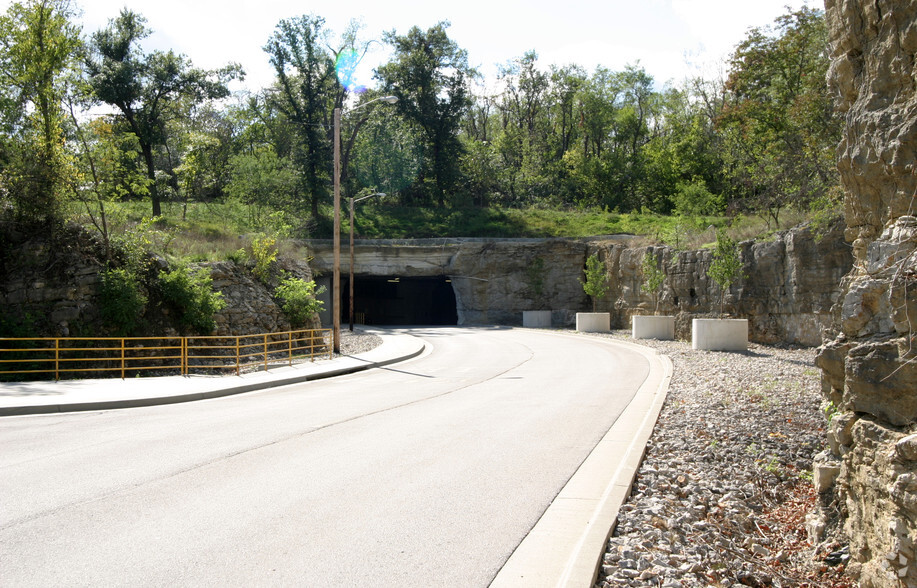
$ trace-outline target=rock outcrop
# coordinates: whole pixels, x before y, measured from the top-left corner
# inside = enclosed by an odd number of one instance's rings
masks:
[[[598,301],[597,310],[610,312],[614,328],[628,327],[631,315],[653,313],[652,296],[641,288],[643,256],[650,250],[662,258],[666,277],[659,303],[659,313],[676,315],[677,337],[688,339],[691,335],[691,319],[720,312],[720,290],[706,275],[713,257],[709,250],[677,251],[667,247],[632,247],[628,237],[583,239],[451,239],[357,242],[354,269],[356,276],[451,277],[459,324],[521,324],[523,310],[551,310],[554,327],[573,326],[576,312],[592,311],[592,304],[581,285],[586,258],[596,252],[604,262],[610,278],[608,294]],[[806,228],[783,232],[767,243],[746,242],[740,246],[745,276],[727,293],[725,310],[734,316],[750,319],[750,339],[764,343],[791,343],[815,346],[823,341],[823,331],[832,325],[831,307],[838,301],[838,283],[851,267],[850,247],[843,241],[843,229],[839,225],[817,238]],[[308,244],[314,255],[311,265],[331,288],[332,250],[330,242],[313,241]],[[349,255],[342,256],[342,274],[349,272]]]
[[[842,282],[841,297],[834,310],[834,329],[829,341],[819,350],[817,364],[823,369],[823,389],[827,407],[834,413],[828,433],[829,451],[820,467],[840,467],[834,490],[843,508],[852,559],[849,570],[864,587],[917,586],[917,454],[913,434],[917,429],[917,203],[914,196],[917,189],[917,63],[917,2],[881,0],[826,0],[832,64],[828,80],[847,122],[839,149],[839,168],[845,192],[846,238],[852,245],[855,266]]]
[[[79,336],[96,337],[110,334],[99,313],[99,291],[102,271],[106,268],[102,247],[90,234],[75,226],[61,227],[52,236],[27,233],[6,225],[0,233],[3,249],[0,256],[0,336]],[[289,322],[273,298],[271,289],[255,279],[249,269],[234,262],[201,263],[194,266],[210,272],[214,289],[222,293],[227,306],[214,316],[216,324],[215,335],[240,335],[284,331],[290,328]],[[155,297],[151,297],[141,334],[171,336],[179,334],[166,309],[161,308]],[[280,258],[277,270],[305,280],[312,280],[311,268],[303,261]],[[153,273],[166,266],[157,260]],[[317,316],[310,328],[320,327]]]

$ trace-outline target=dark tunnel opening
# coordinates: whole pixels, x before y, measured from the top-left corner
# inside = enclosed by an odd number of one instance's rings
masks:
[[[361,324],[383,326],[408,325],[457,325],[457,303],[450,279],[442,276],[436,277],[356,276],[354,280],[354,323]],[[342,324],[350,321],[349,294],[350,290],[348,277],[342,275]]]

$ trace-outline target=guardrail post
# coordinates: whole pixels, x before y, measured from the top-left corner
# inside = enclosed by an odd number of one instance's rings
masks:
[[[57,338],[55,338],[55,381],[59,381],[59,344],[60,340]]]
[[[289,332],[288,333],[288,358],[289,366],[292,366],[292,359],[293,351],[292,340],[292,336],[293,332],[291,331]]]
[[[236,336],[236,343],[235,347],[236,355],[236,375],[239,376],[240,374],[240,336]]]
[[[181,375],[184,376],[188,375],[189,369],[188,370],[189,363],[187,355],[188,355],[188,350],[187,337],[180,337],[180,367]]]
[[[123,338],[120,340],[121,346],[121,375],[122,379],[125,379],[125,341]]]
[[[268,353],[267,334],[263,334],[264,357],[264,370],[268,372]]]

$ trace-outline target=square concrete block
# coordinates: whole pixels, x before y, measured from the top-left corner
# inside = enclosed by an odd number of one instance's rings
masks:
[[[610,313],[576,313],[576,330],[583,332],[610,332]]]
[[[532,328],[551,328],[552,324],[552,312],[549,310],[534,310],[530,311],[523,311],[523,327]]]
[[[731,351],[746,351],[748,346],[748,321],[744,319],[692,319],[692,348],[696,350]]]
[[[675,317],[669,316],[646,316],[634,315],[632,318],[632,339],[639,339],[675,340]]]

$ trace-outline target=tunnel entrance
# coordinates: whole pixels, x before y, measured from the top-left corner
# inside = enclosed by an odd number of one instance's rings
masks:
[[[436,277],[356,276],[354,280],[354,323],[360,324],[384,326],[405,325],[457,325],[457,304],[451,281],[443,276]],[[342,324],[349,322],[349,279],[342,275]]]

